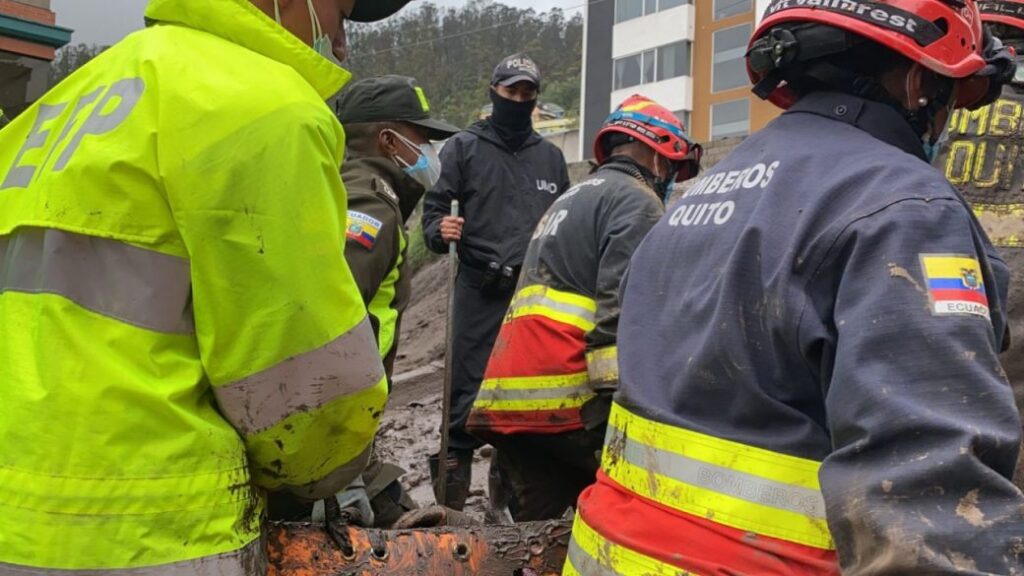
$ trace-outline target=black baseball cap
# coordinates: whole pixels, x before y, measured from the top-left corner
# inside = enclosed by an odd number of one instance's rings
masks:
[[[526,54],[519,53],[506,57],[495,69],[492,76],[491,85],[510,86],[518,82],[525,81],[533,83],[539,91],[541,87],[540,70],[536,63]]]
[[[363,79],[353,82],[342,91],[336,103],[336,110],[339,121],[343,124],[382,122],[407,122],[426,129],[429,140],[444,140],[459,132],[458,128],[447,123],[431,118],[429,102],[414,78],[395,75],[385,75]]]
[[[351,14],[348,15],[348,20],[356,22],[375,22],[389,17],[398,11],[412,0],[357,0]]]

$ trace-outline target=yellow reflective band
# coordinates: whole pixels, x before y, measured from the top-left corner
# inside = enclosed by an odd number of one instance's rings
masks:
[[[430,112],[430,107],[428,101],[422,88],[418,87],[414,87],[416,93],[419,99],[423,112]]]
[[[817,477],[820,463],[722,439],[651,421],[631,413],[617,404],[613,404],[602,465],[603,470],[614,480],[632,492],[672,508],[728,526],[817,548],[830,550],[834,548],[825,517],[825,508]]]
[[[973,204],[972,209],[994,245],[1000,247],[1024,247],[1024,204],[997,205],[989,204]]]
[[[473,406],[473,411],[551,411],[578,408],[594,397],[594,393],[589,393],[554,399],[509,399],[478,397]]]
[[[484,380],[474,402],[473,409],[483,411],[541,411],[560,410],[579,407],[595,396],[588,384],[589,378],[586,372],[565,375],[524,377],[514,378],[495,378]]]
[[[699,576],[694,572],[684,570],[631,550],[608,541],[586,524],[581,515],[576,513],[567,559],[562,576],[630,576],[638,574],[654,576],[678,576],[684,574],[688,576]]]
[[[505,321],[507,322],[524,316],[537,315],[579,328],[586,333],[594,329],[597,306],[593,299],[568,292],[561,291],[542,285],[533,285],[521,289],[516,295],[511,305]]]
[[[590,381],[595,384],[607,383],[612,384],[617,383],[619,374],[618,367],[617,350],[617,346],[613,345],[587,351],[586,355],[586,359]]]
[[[581,372],[572,374],[549,376],[539,376],[508,378],[493,378],[484,380],[481,386],[481,390],[542,390],[562,388],[574,388],[588,383],[588,374]]]

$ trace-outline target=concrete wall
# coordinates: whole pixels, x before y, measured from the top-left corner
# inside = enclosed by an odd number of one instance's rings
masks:
[[[702,171],[706,171],[710,169],[736,148],[744,139],[742,138],[724,138],[704,145],[704,156],[702,162]],[[590,172],[592,165],[588,161],[569,163],[570,180],[575,184],[585,179]],[[676,195],[689,187],[685,182],[683,185],[677,186]]]
[[[544,138],[555,144],[563,153],[567,164],[581,161],[580,150],[580,129],[573,129],[544,135]]]

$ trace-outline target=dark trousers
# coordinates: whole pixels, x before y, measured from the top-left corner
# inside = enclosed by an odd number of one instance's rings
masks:
[[[606,426],[591,430],[582,430],[550,435],[519,434],[502,436],[491,441],[496,448],[499,470],[505,475],[513,493],[515,505],[511,507],[515,522],[538,521],[559,518],[571,507],[575,507],[578,497],[585,488],[594,483],[600,460]]]
[[[449,445],[451,451],[471,451],[483,445],[480,441],[467,433],[465,426],[471,409],[480,387],[493,346],[513,295],[488,295],[481,291],[482,277],[481,273],[461,265],[456,283],[453,317],[453,345],[451,418],[449,430],[450,436]]]

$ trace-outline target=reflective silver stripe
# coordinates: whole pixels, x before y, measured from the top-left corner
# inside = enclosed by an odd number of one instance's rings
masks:
[[[317,500],[327,498],[344,489],[363,473],[369,461],[372,451],[372,445],[346,464],[338,468],[320,480],[303,486],[294,486],[284,485],[282,489],[302,498],[310,500]]]
[[[589,323],[594,323],[596,315],[595,312],[587,308],[557,301],[547,296],[547,290],[546,286],[543,292],[532,294],[516,299],[513,303],[511,307],[510,313],[514,316],[519,309],[530,306],[539,306],[574,316],[584,320]]]
[[[142,328],[165,333],[192,334],[194,330],[191,302],[190,266],[187,260],[109,239],[44,228],[20,228],[10,235],[0,236],[0,292],[46,293],[60,295],[93,312]]]
[[[263,539],[258,539],[239,550],[227,553],[163,565],[137,568],[71,569],[58,569],[36,568],[0,563],[0,574],[16,576],[196,576],[247,576],[264,575],[267,571],[267,563]]]
[[[553,400],[593,395],[593,391],[587,384],[569,387],[522,389],[482,389],[478,392],[477,401],[494,401],[492,402],[519,400]]]
[[[622,576],[620,573],[605,566],[585,552],[577,543],[574,537],[570,542],[568,548],[568,559],[574,569],[580,574],[586,576]]]
[[[823,494],[818,490],[791,485],[694,459],[637,442],[613,426],[608,426],[606,446],[624,443],[623,460],[645,470],[654,470],[659,474],[680,482],[750,502],[796,513],[824,521],[826,515]]]
[[[592,387],[599,389],[604,388],[615,388],[618,382],[619,373],[618,369],[617,346],[612,345],[595,349],[587,352],[586,356],[588,372],[589,377]]]
[[[384,370],[373,331],[368,319],[364,319],[361,323],[335,340],[320,348],[286,360],[264,371],[222,387],[215,388],[215,394],[224,415],[242,434],[252,434],[268,429],[294,413],[314,410],[340,397],[360,391],[378,384],[384,376]]]

